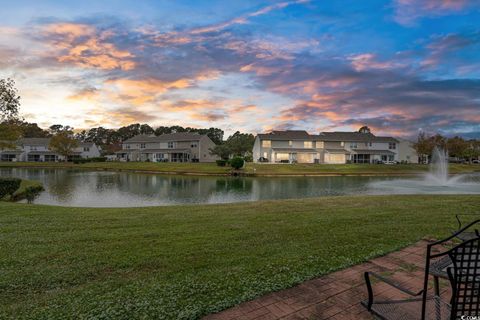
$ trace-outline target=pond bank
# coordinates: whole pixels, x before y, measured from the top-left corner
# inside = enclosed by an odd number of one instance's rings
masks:
[[[428,171],[428,165],[410,164],[388,165],[356,164],[343,164],[339,165],[321,164],[261,164],[247,163],[242,174],[244,176],[255,177],[322,176],[387,176],[414,175]],[[220,167],[213,163],[160,163],[138,162],[104,162],[77,164],[71,163],[47,163],[25,162],[18,163],[6,162],[0,162],[0,167],[37,168],[51,168],[84,169],[100,171],[111,171],[153,174],[185,175],[200,176],[228,176],[232,175],[232,168],[228,167]],[[454,174],[480,172],[480,165],[476,164],[469,165],[465,164],[450,164],[450,173]]]

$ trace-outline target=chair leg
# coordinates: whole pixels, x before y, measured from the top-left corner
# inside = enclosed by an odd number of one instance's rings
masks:
[[[434,291],[435,295],[439,297],[440,296],[440,292],[439,279],[437,276],[434,276]]]

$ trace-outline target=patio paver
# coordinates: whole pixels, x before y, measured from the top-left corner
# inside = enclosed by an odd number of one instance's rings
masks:
[[[269,294],[218,313],[206,316],[203,320],[224,320],[228,319],[235,320],[286,319],[290,320],[305,319],[329,319],[333,320],[338,319],[374,319],[359,302],[366,299],[366,289],[363,276],[364,271],[374,271],[378,273],[385,273],[387,277],[391,278],[406,287],[416,291],[421,289],[423,281],[426,245],[429,244],[425,239],[411,246],[361,264],[314,279],[310,280],[291,288]],[[382,283],[377,283],[373,285],[376,297],[393,298],[401,298],[406,297],[397,290]]]

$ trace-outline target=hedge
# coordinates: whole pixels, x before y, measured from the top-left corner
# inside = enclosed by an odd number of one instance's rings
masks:
[[[0,178],[0,199],[2,199],[9,194],[10,198],[20,187],[21,183],[21,179],[15,178]]]

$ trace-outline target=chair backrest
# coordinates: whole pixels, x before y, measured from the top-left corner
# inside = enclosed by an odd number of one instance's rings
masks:
[[[452,299],[451,303],[452,307],[451,319],[459,319],[463,316],[480,316],[480,238],[475,238],[462,243],[451,249],[448,253],[454,266],[448,268],[448,272],[452,288]]]
[[[460,234],[468,230],[475,225],[480,223],[480,219],[478,219],[461,228],[451,235],[445,239],[434,242],[427,245],[426,263],[425,270],[422,299],[422,309],[421,318],[422,320],[426,319],[427,299],[429,283],[430,269],[430,265],[433,259],[438,259],[448,255],[450,250],[441,250],[445,244],[448,244],[451,240],[455,238]],[[434,253],[434,248],[439,249],[440,253]]]

